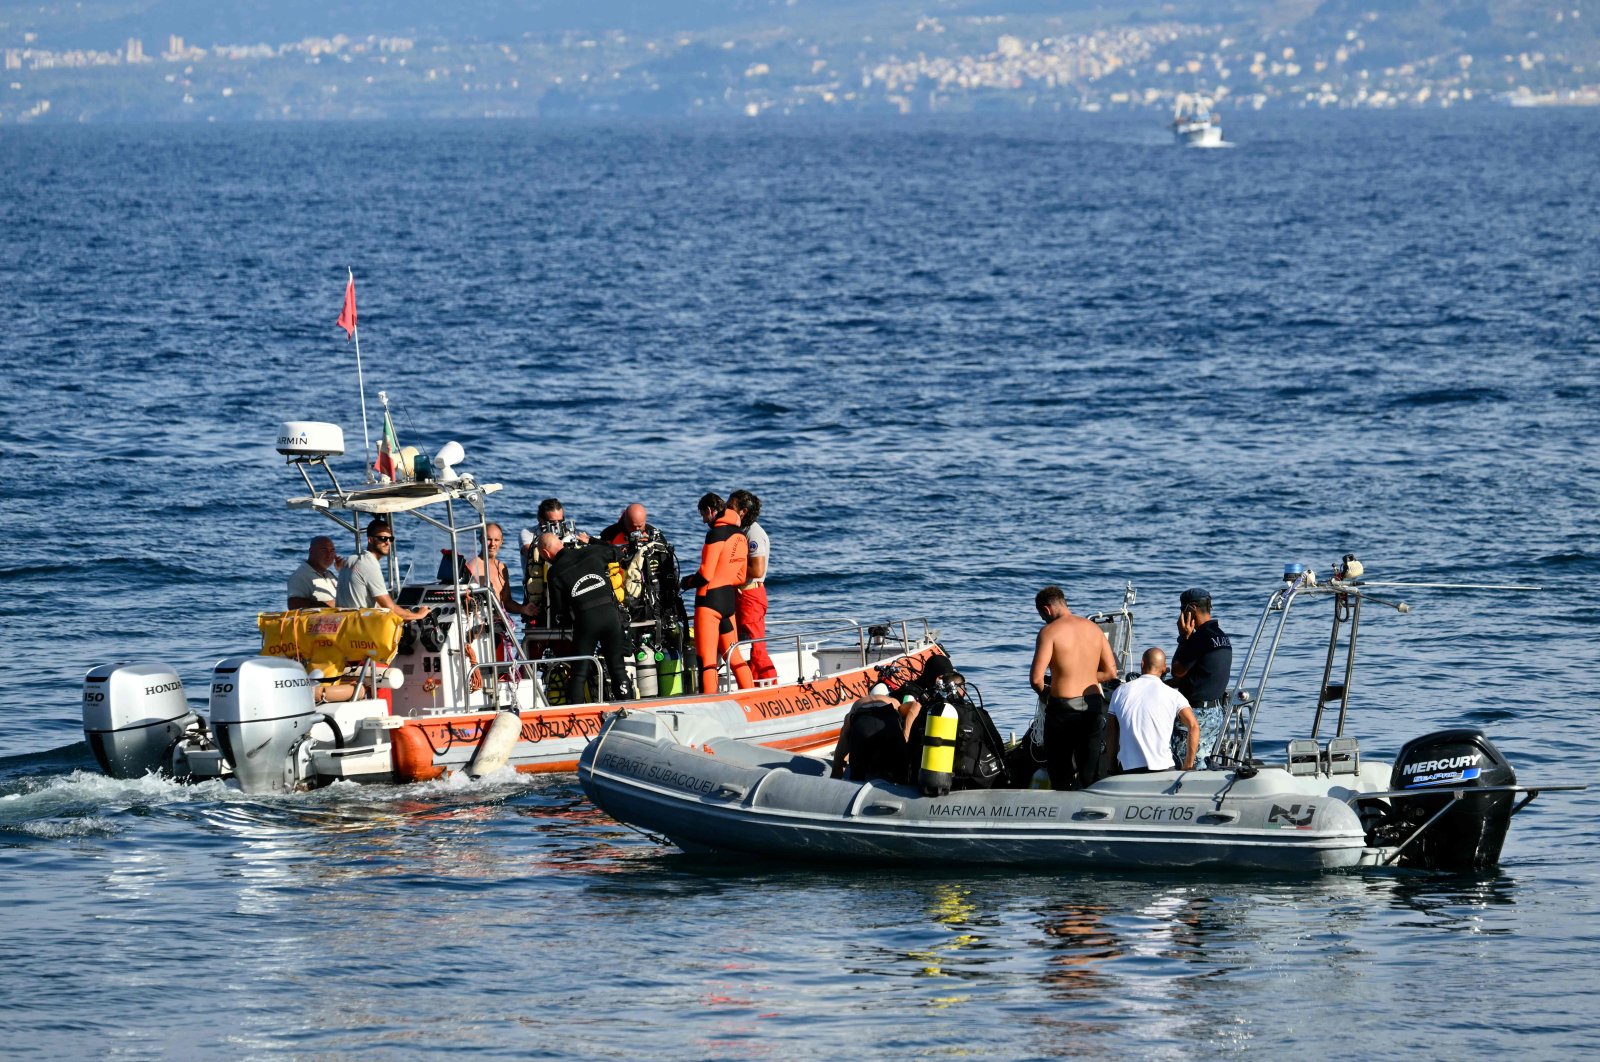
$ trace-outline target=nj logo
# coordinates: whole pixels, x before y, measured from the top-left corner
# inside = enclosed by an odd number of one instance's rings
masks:
[[[1267,822],[1269,826],[1276,825],[1298,827],[1306,827],[1310,825],[1314,816],[1315,804],[1302,805],[1294,804],[1286,809],[1274,803]]]

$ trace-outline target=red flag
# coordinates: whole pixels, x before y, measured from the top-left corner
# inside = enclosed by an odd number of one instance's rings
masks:
[[[348,281],[342,310],[336,324],[345,329],[348,337],[353,337],[357,324],[357,316],[353,272]]]

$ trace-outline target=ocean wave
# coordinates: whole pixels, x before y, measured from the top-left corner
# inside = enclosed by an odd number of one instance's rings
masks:
[[[1477,404],[1506,401],[1506,393],[1496,388],[1484,387],[1462,387],[1423,390],[1397,396],[1387,403],[1389,408],[1421,408],[1457,404]]]
[[[1592,554],[1580,550],[1546,555],[1536,558],[1534,563],[1540,567],[1560,571],[1571,571],[1588,572],[1600,567],[1600,555]]]

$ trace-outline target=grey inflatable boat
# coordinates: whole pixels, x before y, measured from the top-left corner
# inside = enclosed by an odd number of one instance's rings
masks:
[[[1511,817],[1542,791],[1582,786],[1520,787],[1508,762],[1479,730],[1446,730],[1408,742],[1393,765],[1363,758],[1357,740],[1344,736],[1356,625],[1366,592],[1343,567],[1325,582],[1299,571],[1273,592],[1230,696],[1228,717],[1203,770],[1114,775],[1080,791],[988,789],[927,796],[911,785],[832,779],[820,758],[781,753],[733,739],[714,716],[626,712],[611,715],[580,758],[579,779],[590,799],[618,821],[661,835],[688,852],[863,864],[976,864],[1078,868],[1195,869],[1310,872],[1375,864],[1466,870],[1496,864]],[[1320,597],[1335,601],[1332,644],[1347,647],[1343,683],[1331,681],[1336,657],[1331,648],[1310,736],[1289,742],[1283,758],[1267,763],[1250,755],[1251,738],[1286,617],[1297,598]]]

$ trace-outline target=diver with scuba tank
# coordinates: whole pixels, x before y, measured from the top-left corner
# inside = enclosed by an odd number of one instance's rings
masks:
[[[538,540],[539,553],[548,565],[548,588],[551,601],[559,603],[571,615],[573,654],[581,656],[599,655],[605,664],[606,678],[605,696],[587,697],[585,688],[594,670],[591,660],[575,661],[566,693],[567,703],[583,703],[594,699],[625,700],[633,695],[623,659],[629,645],[611,571],[620,559],[614,546],[597,542],[568,547],[556,533],[546,531]]]
[[[670,628],[680,634],[688,623],[680,592],[678,564],[674,550],[664,533],[648,522],[648,512],[642,504],[632,503],[624,509],[618,520],[600,533],[599,539],[616,547],[622,555],[622,565],[626,573],[624,588],[624,608],[633,627],[655,624],[655,636],[663,641],[676,641],[666,637]]]
[[[908,777],[925,795],[938,796],[954,790],[1005,788],[1011,783],[1005,760],[1005,745],[986,709],[969,689],[965,679],[953,666],[946,656],[929,657],[921,677],[901,691],[904,699],[920,693],[906,718],[908,750],[915,756],[909,766]]]
[[[566,546],[588,544],[591,536],[577,529],[573,520],[565,517],[563,504],[557,497],[541,500],[538,509],[538,532],[524,528],[521,532],[521,549],[524,568],[524,612],[530,628],[557,628],[563,625],[564,615],[560,602],[552,599],[548,589],[548,565],[539,547],[539,538],[546,534],[553,534]]]

